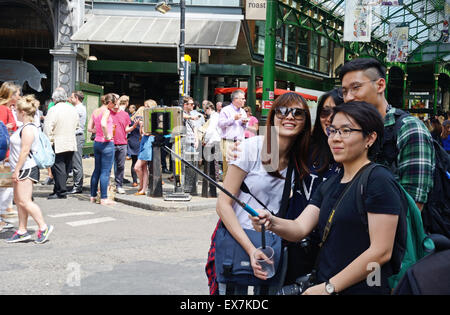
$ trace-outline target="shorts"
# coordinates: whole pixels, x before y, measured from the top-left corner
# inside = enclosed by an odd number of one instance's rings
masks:
[[[35,167],[20,170],[18,178],[18,180],[24,180],[28,178],[29,179],[34,183],[38,183],[40,178],[40,172],[38,167],[37,166],[33,166]]]

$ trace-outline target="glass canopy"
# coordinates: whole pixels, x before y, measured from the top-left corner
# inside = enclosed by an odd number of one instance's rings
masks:
[[[434,37],[430,36],[432,32],[440,34],[444,28],[444,21],[448,19],[450,2],[449,0],[433,0],[398,0],[403,4],[398,6],[374,5],[372,21],[372,37],[386,43],[390,28],[389,24],[394,23],[406,23],[409,27],[409,51],[412,52],[427,41]],[[317,5],[323,8],[339,18],[344,19],[345,7],[346,0],[310,0]],[[370,3],[376,0],[361,0]]]

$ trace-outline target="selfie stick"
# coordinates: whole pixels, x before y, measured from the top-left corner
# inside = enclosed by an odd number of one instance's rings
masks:
[[[236,202],[247,212],[251,215],[254,216],[258,216],[258,213],[252,208],[247,204],[246,204],[238,199],[232,194],[220,185],[214,180],[196,167],[182,158],[173,151],[166,146],[161,147],[167,152],[172,154],[173,156],[181,161],[185,164],[190,167],[196,172],[222,191]]]

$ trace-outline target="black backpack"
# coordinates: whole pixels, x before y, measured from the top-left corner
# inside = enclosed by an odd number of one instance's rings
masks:
[[[435,151],[435,168],[433,180],[433,189],[429,192],[427,202],[422,210],[422,218],[426,232],[434,234],[442,234],[450,238],[450,158],[448,154],[436,140],[430,137]],[[376,162],[386,166],[395,174],[397,173],[397,157],[399,153],[397,147],[397,135],[403,123],[403,119],[411,114],[399,109],[395,109],[394,117],[396,123],[385,128],[384,132],[382,152],[377,158]]]

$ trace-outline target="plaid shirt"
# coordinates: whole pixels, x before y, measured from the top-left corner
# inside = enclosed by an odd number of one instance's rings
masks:
[[[397,148],[399,152],[397,160],[398,164],[397,173],[395,174],[398,178],[400,183],[416,202],[421,203],[426,203],[429,191],[433,188],[433,181],[435,154],[431,135],[423,123],[418,118],[411,116],[403,118],[403,123],[397,136]],[[390,107],[385,117],[384,126],[386,127],[395,124],[395,120],[394,116],[395,108]]]

